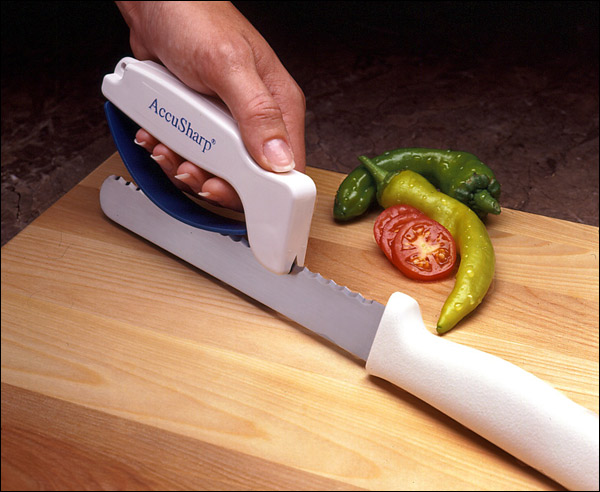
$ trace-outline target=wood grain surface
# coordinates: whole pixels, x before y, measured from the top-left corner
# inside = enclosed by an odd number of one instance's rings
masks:
[[[403,390],[366,374],[364,364],[288,320],[111,222],[100,210],[97,191],[108,174],[128,175],[115,154],[2,249],[2,489],[43,490],[146,489],[425,490],[473,489],[498,490],[561,490],[560,486]],[[497,256],[496,276],[483,305],[446,336],[451,340],[495,354],[539,376],[584,406],[598,413],[598,228],[504,209],[500,216],[489,218],[488,228]],[[374,242],[371,230],[376,211],[353,224],[337,225],[330,216],[334,193],[343,175],[311,168],[307,169],[319,189],[306,263],[310,269],[384,304],[393,291],[403,291],[419,301],[426,325],[433,331],[441,306],[452,287],[453,279],[428,284],[409,281],[391,267]]]

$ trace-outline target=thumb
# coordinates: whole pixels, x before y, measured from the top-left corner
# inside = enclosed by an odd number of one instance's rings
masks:
[[[297,164],[292,141],[299,139],[291,139],[284,117],[290,122],[290,128],[297,132],[299,128],[304,129],[304,113],[305,103],[303,94],[295,84],[280,84],[288,87],[280,90],[276,100],[255,69],[231,71],[227,77],[222,77],[220,86],[213,85],[213,89],[228,107],[238,124],[243,141],[248,151],[255,161],[264,169],[276,172],[286,172],[295,168]],[[300,148],[299,162],[301,168],[303,164],[303,155]],[[284,114],[278,100],[283,101],[286,109]],[[296,124],[295,120],[300,120],[300,124]]]
[[[278,172],[286,172],[294,169],[296,165],[295,158],[290,139],[284,120],[282,111],[277,102],[261,82],[251,90],[237,91],[233,95],[227,94],[221,96],[230,109],[234,118],[238,123],[242,139],[249,153],[260,166],[267,170]]]

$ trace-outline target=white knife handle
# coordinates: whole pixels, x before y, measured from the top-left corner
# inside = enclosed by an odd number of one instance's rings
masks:
[[[457,344],[429,332],[424,325],[418,304],[413,298],[401,293],[394,293],[387,304],[367,361],[367,369],[370,374],[387,380],[420,398],[524,462],[571,490],[599,490],[599,422],[597,414],[577,404],[542,380],[504,360],[478,350]]]
[[[101,91],[110,101],[132,120],[185,159],[229,182],[237,192],[243,204],[248,238],[252,251],[259,262],[268,269],[279,274],[288,274],[295,260],[300,267],[304,261],[316,195],[316,186],[309,176],[296,170],[278,174],[264,170],[251,158],[244,145],[236,122],[222,102],[202,95],[190,89],[162,66],[151,61],[142,61],[127,57],[119,61],[113,74],[105,75]]]

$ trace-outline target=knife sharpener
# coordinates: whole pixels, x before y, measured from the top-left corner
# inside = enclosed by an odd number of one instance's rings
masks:
[[[166,213],[194,227],[229,235],[247,235],[252,252],[264,267],[277,274],[287,274],[294,264],[302,266],[304,262],[316,196],[316,186],[309,176],[294,170],[284,173],[276,173],[264,170],[254,161],[245,148],[236,122],[222,102],[202,95],[188,88],[164,67],[151,61],[142,61],[127,57],[119,61],[113,73],[104,77],[102,91],[108,101],[104,107],[111,131],[119,152],[133,179],[151,201]],[[242,200],[245,222],[234,221],[200,207],[174,185],[151,158],[148,152],[134,143],[135,132],[142,127],[161,142],[185,159],[230,183]]]

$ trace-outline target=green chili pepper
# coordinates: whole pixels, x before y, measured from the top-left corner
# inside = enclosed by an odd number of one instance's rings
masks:
[[[388,172],[375,164],[366,157],[360,157],[361,161],[372,175],[377,185],[377,199],[380,205],[385,208],[398,204],[410,205],[420,210],[427,216],[443,225],[454,237],[461,258],[453,289],[443,306],[437,324],[437,331],[440,335],[450,330],[463,318],[477,307],[483,300],[493,279],[495,267],[495,256],[493,247],[484,224],[473,211],[461,202],[438,190],[424,177],[412,171]]]
[[[498,202],[501,188],[491,169],[472,154],[458,151],[417,148],[391,150],[371,159],[373,163],[387,171],[411,170],[420,174],[441,191],[467,205],[483,219],[488,213],[499,214],[501,210]],[[359,216],[366,212],[375,200],[376,184],[364,165],[359,165],[342,182],[336,195],[333,212],[334,218],[345,221]]]
[[[375,200],[376,190],[375,183],[370,173],[361,165],[348,174],[338,189],[334,203],[334,217],[339,220],[349,220],[366,212]]]

